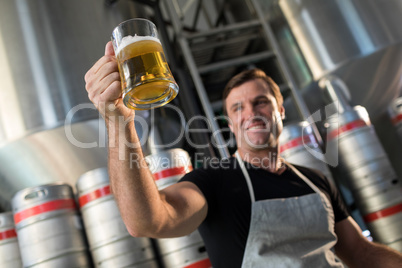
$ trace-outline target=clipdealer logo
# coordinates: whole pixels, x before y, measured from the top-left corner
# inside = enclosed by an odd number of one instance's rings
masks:
[[[336,101],[330,104],[329,104],[324,107],[325,117],[321,117],[321,110],[314,112],[311,116],[307,118],[308,125],[304,126],[302,132],[304,137],[305,131],[307,127],[311,127],[312,124],[325,121],[324,125],[327,129],[326,134],[325,141],[323,145],[322,150],[315,148],[311,148],[307,143],[306,145],[305,139],[302,139],[304,148],[312,155],[317,159],[333,167],[338,166],[339,162],[339,155],[338,147],[339,143],[337,138],[331,140],[331,135],[338,132],[339,128],[338,120],[339,112],[338,114],[339,106],[339,102]],[[328,119],[330,118],[331,125],[329,127]],[[328,131],[330,129],[333,131]]]
[[[68,112],[64,124],[65,134],[70,143],[75,146],[84,149],[114,147],[119,146],[119,160],[126,160],[125,148],[137,148],[146,146],[149,139],[153,139],[154,132],[152,130],[155,126],[155,110],[150,110],[137,112],[134,122],[139,138],[139,142],[133,143],[126,137],[120,137],[118,142],[107,137],[107,130],[103,118],[99,115],[97,130],[98,134],[94,133],[93,137],[86,137],[84,139],[74,133],[74,117],[79,111],[92,110],[98,112],[97,108],[91,103],[83,103],[75,106]],[[224,127],[216,131],[212,131],[211,121],[206,117],[201,115],[192,117],[187,121],[182,111],[177,107],[171,104],[167,104],[162,109],[171,109],[173,113],[178,117],[174,119],[179,122],[180,129],[178,129],[179,134],[176,139],[165,144],[151,144],[158,150],[166,150],[175,147],[184,138],[189,145],[196,149],[203,149],[207,148],[212,144],[216,149],[218,146],[229,147],[233,146],[233,141],[240,142],[244,141],[250,146],[261,148],[265,146],[252,144],[252,142],[245,133],[239,132],[239,136],[244,135],[244,139],[239,138],[235,139],[233,132],[228,127]],[[314,156],[317,159],[333,167],[338,166],[338,139],[328,140],[330,132],[327,132],[324,144],[322,150],[316,148],[312,148],[303,140],[303,145],[307,152]],[[330,116],[332,118],[331,123],[331,129],[338,130],[337,121],[337,102],[324,106],[325,116],[322,116],[321,110],[316,111],[307,119],[308,125],[303,127],[303,136],[308,135],[304,130],[313,124],[324,121]],[[271,132],[275,137],[278,133],[277,124],[278,119],[274,116],[271,121],[256,115],[256,119],[265,121],[267,128],[266,133]],[[206,133],[210,135],[210,142],[203,144],[196,143],[191,135],[195,133]],[[215,143],[215,135],[226,133],[229,138],[222,146]],[[133,119],[126,119],[118,116],[117,120],[119,128],[124,129]],[[221,115],[214,118],[215,121],[223,120],[230,124],[233,122],[227,116]],[[204,128],[195,128],[196,122],[197,121],[206,127]],[[136,156],[130,156],[131,160],[136,159]]]

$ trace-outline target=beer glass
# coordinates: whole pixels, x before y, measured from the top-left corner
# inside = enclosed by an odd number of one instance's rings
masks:
[[[158,37],[156,26],[150,21],[145,19],[136,18],[125,21],[120,24],[113,30],[112,37],[112,41],[118,65],[122,86],[122,95],[124,104],[131,109],[140,110],[146,110],[162,106],[168,103],[175,98],[178,93],[179,88],[171,72],[167,63],[161,43]]]

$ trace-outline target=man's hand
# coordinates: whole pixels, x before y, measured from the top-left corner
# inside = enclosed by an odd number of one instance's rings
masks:
[[[103,118],[107,121],[118,122],[118,117],[123,116],[125,120],[134,117],[134,110],[127,108],[124,104],[122,100],[121,82],[116,59],[111,41],[106,44],[105,51],[105,55],[97,61],[85,75],[86,88],[89,98],[99,111]]]

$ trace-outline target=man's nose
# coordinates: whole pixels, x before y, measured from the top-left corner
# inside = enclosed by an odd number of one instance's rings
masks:
[[[257,116],[258,114],[257,110],[255,109],[253,105],[246,105],[244,108],[244,116],[246,120],[252,119],[253,118]]]

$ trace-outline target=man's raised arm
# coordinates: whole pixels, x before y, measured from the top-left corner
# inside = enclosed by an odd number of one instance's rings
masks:
[[[134,121],[135,111],[124,106],[121,96],[121,84],[116,60],[111,42],[106,45],[104,56],[96,62],[90,70],[85,74],[86,87],[89,97],[105,120],[108,133],[108,160],[111,188],[126,226],[132,236],[143,236],[156,238],[182,236],[190,233],[196,229],[206,216],[207,212],[207,203],[201,191],[192,182],[184,182],[173,185],[161,191],[158,190],[151,173],[145,163]]]

